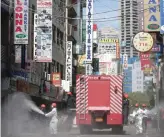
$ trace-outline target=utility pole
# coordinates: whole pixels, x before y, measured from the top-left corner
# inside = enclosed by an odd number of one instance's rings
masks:
[[[65,4],[66,10],[65,15],[65,52],[66,50],[67,47],[66,46],[67,46],[68,36],[68,0],[65,0]],[[65,81],[66,79],[66,70],[67,72],[66,67],[66,62],[65,63]],[[66,51],[65,53],[65,58],[66,58]],[[65,59],[65,61],[66,61],[68,60]]]

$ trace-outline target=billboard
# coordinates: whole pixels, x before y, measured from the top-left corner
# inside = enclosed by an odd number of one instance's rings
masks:
[[[87,14],[86,19],[86,62],[88,63],[92,63],[92,58],[93,56],[92,57],[93,52],[92,54],[93,50],[92,52],[93,46],[93,0],[87,0],[86,3],[86,16]]]
[[[164,34],[164,0],[160,0],[160,33],[163,34]]]
[[[144,31],[151,32],[161,31],[160,30],[160,17],[159,4],[159,0],[144,0],[144,9],[148,9],[146,10],[144,10],[144,18],[145,16],[144,21]]]
[[[29,2],[28,0],[14,0],[14,5],[15,3],[14,8],[14,44],[28,44],[28,20]]]
[[[35,61],[38,62],[52,62],[52,0],[37,0],[37,11],[38,15],[37,26],[37,43],[35,47]]]
[[[67,41],[66,46],[66,67],[65,78],[66,76],[65,80],[70,82],[70,86],[72,86],[72,41]]]

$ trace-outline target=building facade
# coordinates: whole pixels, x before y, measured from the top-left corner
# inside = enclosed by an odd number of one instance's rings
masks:
[[[120,22],[121,28],[121,33],[120,31],[121,37],[120,35],[121,45],[121,54],[128,54],[129,57],[137,56],[138,54],[138,53],[132,46],[132,39],[136,33],[137,33],[139,29],[138,24],[138,3],[137,5],[138,1],[136,0],[121,0],[120,5],[121,13],[120,11],[121,20],[121,24]]]
[[[136,61],[135,63],[134,61],[132,72],[132,92],[142,92],[143,94],[144,90],[144,74],[142,70],[141,69],[141,62],[140,61]]]

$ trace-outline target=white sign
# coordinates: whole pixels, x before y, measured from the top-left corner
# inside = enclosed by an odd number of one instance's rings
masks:
[[[116,43],[99,43],[98,46],[98,53],[101,54],[109,54],[115,56],[116,59]]]
[[[153,36],[152,38],[151,34],[144,32],[140,32],[136,34],[133,39],[133,44],[135,49],[140,52],[145,52],[150,51],[153,47],[154,43],[153,40]]]
[[[38,15],[37,32],[37,45],[35,47],[35,61],[38,62],[52,62],[52,4],[52,0],[37,0],[37,11]]]
[[[14,16],[14,44],[28,44],[28,13],[29,9],[28,4],[29,6],[29,1],[27,0],[15,0],[14,3],[15,3],[14,8],[14,13],[15,11]]]
[[[37,60],[37,30],[38,18],[38,14],[35,13],[34,16],[34,60]]]
[[[72,41],[67,41],[66,46],[66,69],[65,76],[66,76],[65,80],[70,82],[70,86],[72,86]]]
[[[86,19],[86,62],[88,63],[92,63],[92,56],[93,40],[93,0],[87,0],[86,3],[86,16],[87,14]]]
[[[123,69],[128,69],[128,56],[129,55],[125,54],[123,56]]]
[[[92,64],[87,64],[85,65],[85,69],[86,73],[85,71],[86,75],[91,75],[92,73],[92,69],[93,69],[91,65]]]

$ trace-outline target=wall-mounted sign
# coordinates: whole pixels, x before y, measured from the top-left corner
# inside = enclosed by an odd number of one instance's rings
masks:
[[[88,63],[92,63],[92,56],[93,58],[92,54],[92,50],[93,44],[92,46],[93,42],[93,0],[87,0],[86,3],[86,16],[87,14],[86,19],[86,62]]]
[[[61,77],[60,73],[52,73],[52,84],[57,87],[60,87],[61,85]]]
[[[34,44],[35,48],[34,46],[35,54],[35,61],[38,62],[52,62],[52,11],[53,1],[51,0],[37,0],[37,14],[35,14],[34,20],[34,24],[35,30],[34,28],[35,37],[37,32],[37,37],[33,38],[38,41],[35,41]],[[36,29],[37,26],[37,31]]]
[[[119,39],[117,38],[103,38],[99,40],[99,43],[119,43]]]
[[[159,0],[144,0],[144,9],[146,9],[148,10],[144,10],[144,31],[149,32],[155,32],[160,30],[160,11],[159,6],[160,8]]]
[[[152,36],[148,33],[144,32],[140,32],[136,34],[133,39],[133,44],[135,49],[140,52],[146,52],[152,49],[154,43],[153,40]]]
[[[71,41],[67,41],[66,46],[66,67],[65,78],[66,76],[65,80],[70,82],[70,86],[72,86],[72,42]]]
[[[14,5],[15,3],[14,8],[14,12],[15,10],[14,17],[14,34],[15,32],[14,40],[14,44],[28,44],[28,13],[29,9],[28,4],[29,6],[29,1],[27,0],[15,0]]]

